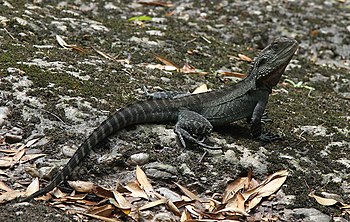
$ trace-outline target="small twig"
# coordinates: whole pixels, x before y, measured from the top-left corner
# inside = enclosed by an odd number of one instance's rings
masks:
[[[60,117],[55,114],[51,112],[36,106],[28,103],[26,102],[24,102],[24,106],[25,105],[32,108],[37,109],[38,109],[51,115],[57,119],[61,122],[66,125],[70,125],[68,124],[61,119]]]
[[[5,28],[3,28],[8,35],[14,40],[16,40],[14,36]]]
[[[207,153],[207,152],[206,150],[200,159],[199,158],[199,163],[201,163],[202,162],[204,158]]]

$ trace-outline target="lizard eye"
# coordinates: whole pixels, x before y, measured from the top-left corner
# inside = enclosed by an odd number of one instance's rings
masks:
[[[274,42],[271,47],[272,47],[272,50],[277,51],[278,49],[278,43],[276,42]]]

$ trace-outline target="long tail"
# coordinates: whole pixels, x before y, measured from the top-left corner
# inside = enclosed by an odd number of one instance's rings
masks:
[[[20,201],[28,201],[32,199],[45,194],[51,191],[72,174],[73,171],[98,143],[102,141],[113,133],[129,125],[150,122],[148,123],[154,122],[175,121],[177,117],[176,113],[174,111],[175,108],[169,100],[147,100],[149,101],[140,102],[130,105],[116,112],[97,127],[88,138],[84,141],[61,171],[57,173],[52,181],[45,187]]]

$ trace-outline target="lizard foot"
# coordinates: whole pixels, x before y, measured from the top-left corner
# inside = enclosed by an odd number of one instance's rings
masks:
[[[257,138],[261,141],[267,143],[273,142],[279,140],[283,139],[282,138],[282,137],[276,134],[272,134],[266,133],[267,134],[262,134]]]

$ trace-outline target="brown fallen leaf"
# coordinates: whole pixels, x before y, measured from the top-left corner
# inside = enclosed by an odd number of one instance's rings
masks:
[[[117,202],[117,205],[114,205],[118,208],[123,211],[123,213],[127,215],[130,214],[131,210],[131,204],[125,199],[122,194],[116,191],[113,191],[114,197],[114,198]]]
[[[34,139],[33,139],[29,141],[25,144],[25,147],[29,148],[30,146],[34,145],[37,141],[41,139],[42,138],[36,138]]]
[[[138,166],[136,166],[136,178],[139,183],[140,183],[141,187],[146,193],[148,196],[149,197],[154,197],[154,192],[155,192],[146,175],[142,169]]]
[[[182,191],[184,194],[192,200],[196,200],[200,202],[201,202],[201,199],[196,195],[192,192],[190,191],[186,188],[177,183],[175,183]]]
[[[238,208],[240,210],[245,212],[245,200],[241,193],[240,192],[236,192],[235,196],[234,196],[230,199],[228,200],[226,205],[225,208]]]
[[[166,203],[167,206],[175,215],[180,216],[181,216],[181,212],[180,211],[172,201],[168,200]]]
[[[203,93],[206,92],[210,91],[207,86],[206,84],[203,84],[201,85],[195,89],[192,93],[193,94]]]
[[[320,204],[324,206],[330,206],[335,204],[339,202],[338,201],[333,199],[321,197],[317,195],[316,196],[314,192],[312,192],[307,196],[312,197]]]
[[[37,177],[33,179],[31,183],[27,188],[25,192],[25,195],[26,197],[29,196],[39,190],[40,186],[39,185],[39,180]]]
[[[28,154],[24,155],[20,160],[21,165],[22,164],[27,162],[31,160],[33,160],[44,156],[47,154]]]
[[[114,196],[112,191],[108,189],[95,185],[94,190],[93,188],[93,193],[98,196],[104,198],[113,198]]]
[[[13,161],[12,157],[7,157],[5,156],[1,158],[0,161],[0,167],[5,168],[9,167],[13,165]]]
[[[135,182],[129,182],[125,187],[125,188],[132,193],[130,195],[133,197],[137,197],[141,198],[148,199],[148,197],[146,193],[141,188],[139,184]]]
[[[243,210],[233,207],[226,208],[225,206],[225,208],[216,212],[216,213],[227,212],[235,213],[240,214],[245,216],[249,216],[250,215]]]
[[[83,181],[68,181],[68,183],[75,191],[80,192],[89,193],[93,193],[94,189],[95,189],[96,185],[93,184],[95,183]]]
[[[194,74],[205,75],[209,73],[204,71],[203,71],[199,69],[197,69],[194,67],[188,64],[186,64],[178,71],[188,74]]]
[[[193,220],[192,219],[191,214],[185,209],[182,213],[180,220],[180,222],[185,222]]]
[[[116,218],[110,218],[106,217],[93,214],[86,213],[82,213],[83,215],[88,216],[92,218],[97,219],[102,221],[111,222],[121,222],[123,221]]]
[[[155,58],[160,61],[164,64],[168,66],[172,66],[173,67],[177,70],[180,70],[180,66],[179,66],[173,62],[165,58],[158,55],[154,55]]]
[[[138,210],[140,210],[140,211],[155,207],[156,206],[163,204],[164,204],[168,201],[164,198],[162,199],[161,199],[154,201],[148,203],[139,208]]]
[[[247,75],[247,74],[235,72],[231,72],[225,71],[223,72],[218,72],[221,74],[225,76],[230,76],[242,79],[246,77]]]
[[[12,165],[14,165],[18,163],[19,161],[24,155],[27,149],[23,147],[24,148],[20,148],[13,158]]]
[[[58,35],[56,35],[56,40],[61,47],[66,48],[72,49],[77,51],[80,52],[86,52],[86,50],[81,47],[80,47],[76,45],[72,45],[68,44]]]
[[[26,194],[25,193],[24,191],[12,190],[13,191],[9,191],[4,193],[0,195],[0,204],[8,202],[20,197],[22,197]]]
[[[9,187],[2,181],[0,181],[0,190],[3,190],[7,192],[13,191],[13,189]]]
[[[254,60],[249,57],[243,54],[238,54],[238,56],[240,59],[241,60],[249,62],[254,62],[252,61]]]
[[[93,207],[88,213],[90,215],[95,215],[103,217],[109,217],[111,216],[113,211],[115,210],[115,207],[113,205],[109,204],[108,204],[106,205],[105,205],[97,207]]]
[[[249,178],[247,177],[240,177],[242,178],[238,178],[232,182],[229,183],[224,192],[224,197],[223,195],[222,203],[227,203],[227,201],[235,195],[235,193],[244,188],[247,188],[249,184]]]

